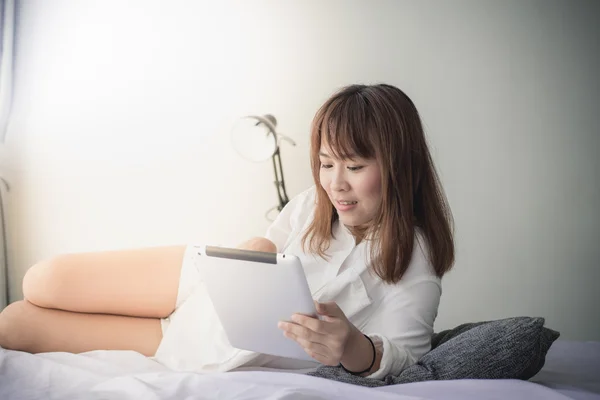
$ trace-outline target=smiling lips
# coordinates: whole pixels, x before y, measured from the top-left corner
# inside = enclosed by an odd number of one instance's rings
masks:
[[[357,203],[357,201],[337,200],[336,203],[336,208],[340,211],[348,211],[353,208],[354,208]]]

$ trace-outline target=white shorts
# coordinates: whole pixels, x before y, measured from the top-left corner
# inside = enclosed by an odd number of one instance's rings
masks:
[[[163,336],[154,357],[156,361],[174,370],[180,371],[211,372],[226,371],[246,363],[255,353],[246,352],[234,348],[230,345],[209,297],[200,273],[198,262],[199,258],[193,246],[187,246],[184,253],[175,311],[171,315],[161,321]]]
[[[163,337],[164,337],[169,326],[171,317],[190,296],[200,284],[200,273],[196,267],[194,258],[195,254],[194,248],[191,246],[186,246],[184,253],[181,269],[178,289],[175,309],[172,314],[167,317],[168,318],[161,319],[161,326]]]

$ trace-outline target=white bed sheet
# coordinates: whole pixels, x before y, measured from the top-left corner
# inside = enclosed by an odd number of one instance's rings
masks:
[[[594,372],[590,372],[589,368],[600,367],[600,361],[592,357],[590,363],[585,365],[588,374],[582,379],[586,381],[585,389],[577,390],[576,381],[565,386],[569,378],[560,378],[559,358],[565,355],[571,347],[559,344],[553,353],[556,357],[553,362],[549,352],[549,376],[540,373],[541,379],[539,383],[511,380],[467,380],[424,382],[375,388],[366,388],[308,376],[278,372],[237,372],[207,375],[174,372],[135,352],[123,351],[96,351],[78,355],[63,353],[49,353],[36,355],[0,349],[0,400],[56,399],[279,399],[343,399],[348,400],[377,399],[519,399],[562,400],[572,398],[587,400],[600,400],[600,392],[594,393]],[[578,354],[590,354],[583,345]],[[600,350],[600,343],[591,345],[593,351]],[[574,389],[578,397],[570,397]],[[574,377],[578,380],[576,371],[572,371]],[[559,387],[550,388],[555,382]]]
[[[548,353],[544,367],[531,381],[541,384],[558,391],[576,400],[588,400],[595,399],[600,400],[600,342],[580,342],[559,340],[554,343]]]

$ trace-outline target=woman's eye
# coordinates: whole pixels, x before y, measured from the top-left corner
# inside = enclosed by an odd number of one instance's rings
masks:
[[[326,169],[328,169],[332,167],[332,165],[328,164],[321,164],[321,168]]]
[[[357,171],[363,168],[363,166],[355,166],[351,167],[346,167],[349,169],[347,170],[353,171]]]

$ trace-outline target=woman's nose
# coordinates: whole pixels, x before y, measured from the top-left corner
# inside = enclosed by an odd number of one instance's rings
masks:
[[[345,176],[343,172],[344,171],[335,171],[333,174],[330,185],[332,191],[342,191],[347,190],[348,186],[348,184]]]

